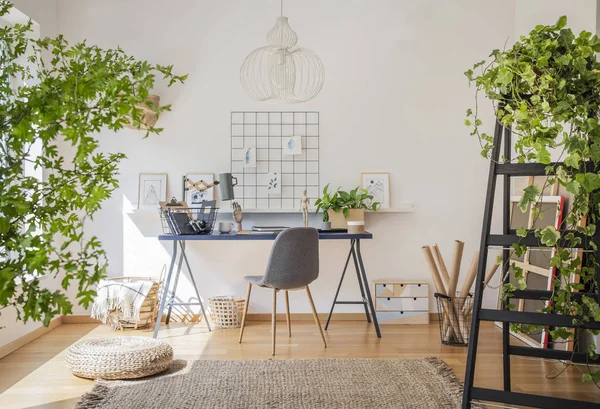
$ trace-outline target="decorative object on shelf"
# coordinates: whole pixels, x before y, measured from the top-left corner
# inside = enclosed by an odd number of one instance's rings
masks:
[[[303,194],[303,195],[300,200],[300,210],[303,214],[303,217],[304,227],[308,227],[308,214],[310,206],[310,199],[307,195],[307,189],[304,189]]]
[[[378,280],[374,281],[375,295],[375,310],[380,325],[411,324],[429,324],[429,296],[428,283],[419,281]]]
[[[302,154],[302,136],[288,136],[284,141],[283,150],[282,154],[285,156],[300,155]]]
[[[244,168],[255,168],[256,166],[256,150],[254,146],[250,146],[252,147],[246,147],[244,152],[243,165]]]
[[[214,328],[238,328],[241,326],[242,318],[246,301],[245,298],[230,296],[217,296],[209,298],[209,309]]]
[[[159,207],[161,201],[166,201],[167,174],[141,173],[139,176],[138,201],[138,209],[152,209],[154,210]]]
[[[380,209],[387,209],[391,207],[390,200],[390,174],[387,172],[363,172],[361,175],[361,184],[362,188],[366,189],[369,194],[374,198],[367,202],[368,205],[372,201],[381,203]]]
[[[241,234],[245,233],[242,226],[243,215],[243,211],[241,207],[237,202],[233,202],[232,206],[233,210],[233,218],[237,225],[236,230],[237,234]]]
[[[277,195],[281,193],[281,186],[279,174],[276,172],[271,172],[268,176],[268,183],[267,187],[269,195]]]
[[[314,198],[320,196],[319,167],[319,111],[288,111],[248,112],[232,111],[231,116],[231,173],[239,179],[239,186],[236,190],[236,199],[245,210],[287,210],[291,212],[297,211],[299,200],[305,187],[309,197]],[[301,135],[301,155],[284,155],[284,149],[288,136]],[[245,147],[256,146],[256,167],[244,167]],[[270,173],[278,173],[280,190],[274,194],[269,188]]]
[[[185,201],[191,206],[199,206],[205,201],[212,201],[214,198],[214,192],[213,187],[219,184],[219,181],[214,181],[214,174],[210,174],[190,173],[183,176],[183,191],[182,195]]]
[[[339,201],[339,197],[337,189],[333,194],[329,194],[329,188],[330,184],[327,184],[323,189],[322,196],[315,201],[316,213],[320,211],[322,212],[322,217],[321,230],[331,230],[330,211],[338,212],[341,208],[341,204]]]
[[[90,379],[102,378],[107,380],[128,379],[134,379],[149,376],[162,372],[168,368],[173,359],[173,349],[167,342],[147,337],[135,336],[120,336],[116,337],[83,340],[71,346],[67,351],[65,358],[66,365],[73,374],[79,377]]]
[[[229,201],[235,198],[234,192],[234,188],[238,183],[237,177],[233,177],[231,173],[223,173],[219,175],[220,195],[221,201]]]
[[[280,17],[277,18],[275,25],[267,35],[267,46],[256,49],[247,56],[242,65],[240,72],[240,79],[243,87],[250,96],[257,101],[284,104],[289,104],[309,101],[318,95],[324,83],[324,69],[320,58],[310,50],[302,47],[295,47],[299,36],[289,27],[288,18],[283,15],[283,0],[282,0]]]
[[[140,122],[138,127],[133,119],[129,119],[131,120],[125,124],[126,127],[132,129],[138,129],[147,130],[155,127],[158,117],[157,111],[160,106],[160,96],[156,95],[149,95],[144,103],[139,103],[135,104],[136,109],[142,110],[140,113],[136,113],[138,118]]]
[[[331,208],[328,210],[332,228],[347,228],[347,221],[360,221],[364,222],[364,214],[365,210],[377,211],[381,206],[379,202],[373,201],[373,196],[368,193],[366,189],[357,186],[356,188],[348,192],[338,189],[337,192],[337,201],[336,208]]]

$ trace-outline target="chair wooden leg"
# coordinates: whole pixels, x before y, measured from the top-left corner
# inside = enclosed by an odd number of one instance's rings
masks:
[[[315,308],[312,296],[310,290],[308,286],[305,287],[305,288],[311,307],[314,319],[317,326],[320,332],[324,345],[325,348],[327,348],[327,344],[324,335],[317,312]]]
[[[272,322],[272,355],[275,355],[276,335],[276,315],[277,293],[277,289],[273,288],[273,301]]]
[[[288,292],[286,289],[284,292],[285,297],[286,311],[286,317],[288,329],[288,336],[291,337],[291,322],[289,306],[289,299]]]
[[[242,341],[246,318],[249,305],[250,298],[252,286],[252,282],[251,284],[249,281],[247,289],[245,305],[243,313],[242,321],[240,331],[239,339],[239,343],[243,342]]]

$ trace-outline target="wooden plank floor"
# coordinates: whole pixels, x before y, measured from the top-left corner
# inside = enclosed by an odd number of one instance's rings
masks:
[[[466,348],[443,346],[439,340],[439,328],[437,323],[426,325],[386,326],[382,328],[383,338],[377,340],[372,326],[362,322],[344,321],[332,322],[326,334],[329,347],[324,349],[315,326],[308,321],[293,322],[292,337],[288,338],[285,322],[278,323],[277,359],[316,358],[389,358],[439,356],[453,368],[459,378],[463,379],[466,357]],[[103,336],[119,336],[120,332],[112,332],[108,327],[89,324],[65,324],[49,332],[38,339],[0,360],[0,405],[1,409],[16,408],[71,408],[81,395],[92,387],[93,382],[73,377],[64,365],[64,354],[69,345],[81,339]],[[270,359],[270,322],[249,322],[241,345],[237,342],[238,330],[216,330],[209,334],[203,324],[189,325],[176,324],[160,331],[159,338],[167,341],[173,346],[176,358],[189,360],[196,359]],[[556,379],[546,378],[561,368],[559,363],[527,359],[512,358],[513,390],[519,392],[535,392],[544,395],[600,402],[600,390],[592,384],[580,383],[581,371],[571,367]],[[487,323],[482,329],[475,385],[485,387],[502,388],[501,348],[501,330]],[[125,336],[138,335],[151,336],[151,331],[127,331]]]

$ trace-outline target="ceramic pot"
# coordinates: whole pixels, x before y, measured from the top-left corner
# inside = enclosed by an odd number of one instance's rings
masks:
[[[329,221],[327,222],[321,222],[321,230],[322,230],[326,231],[331,230],[331,222]]]
[[[329,218],[331,222],[332,228],[338,228],[347,229],[347,221],[364,221],[364,209],[348,209],[348,218],[345,218],[342,211],[336,212],[329,210]]]

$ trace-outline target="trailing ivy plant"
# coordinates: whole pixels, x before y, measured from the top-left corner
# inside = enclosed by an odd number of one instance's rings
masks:
[[[573,195],[573,201],[559,230],[551,226],[536,230],[532,233],[520,228],[517,233],[521,238],[533,233],[541,244],[557,248],[550,260],[550,265],[557,268],[557,274],[553,281],[553,294],[551,302],[541,311],[573,316],[574,324],[580,327],[589,322],[600,322],[600,309],[597,298],[585,296],[579,301],[572,296],[577,291],[596,292],[598,288],[597,275],[598,261],[594,253],[599,245],[595,227],[600,217],[600,99],[600,64],[596,59],[596,53],[600,52],[600,38],[583,30],[577,37],[566,25],[568,20],[563,15],[554,26],[539,25],[507,50],[494,50],[488,59],[477,63],[465,73],[471,83],[475,84],[477,94],[481,92],[493,102],[496,119],[504,126],[512,130],[517,163],[538,162],[546,165],[547,184],[558,183]],[[466,124],[479,139],[484,157],[489,158],[494,137],[483,132],[476,96],[475,108],[467,111]],[[538,201],[544,189],[534,185],[524,188],[519,206],[523,212]],[[550,332],[554,339],[573,340],[575,334],[568,328],[553,328]],[[513,264],[511,267],[520,290],[527,287],[522,270]],[[583,375],[583,381],[600,382],[600,372],[589,368]],[[585,261],[573,256],[571,247],[585,243]],[[514,284],[503,284],[502,299],[507,300],[516,288]],[[514,325],[514,329],[525,333],[538,329],[531,326]],[[526,246],[516,243],[513,250],[519,257],[527,250]],[[593,342],[589,349],[590,358],[597,357]],[[579,275],[580,281],[575,283],[568,281],[572,275]],[[581,219],[587,219],[586,227],[581,227]],[[556,162],[551,161],[552,151],[556,157]],[[539,211],[533,217],[544,217]]]
[[[15,308],[19,319],[41,321],[47,326],[55,315],[70,314],[72,305],[65,292],[72,285],[77,287],[76,300],[86,308],[95,295],[93,287],[105,274],[107,267],[106,253],[97,237],[85,237],[84,221],[93,217],[118,186],[118,165],[126,157],[120,153],[103,153],[98,151],[98,141],[94,135],[106,128],[117,132],[128,123],[140,129],[143,113],[139,105],[145,102],[158,76],[163,77],[169,86],[186,78],[173,74],[171,66],[152,65],[129,56],[120,49],[104,49],[82,42],[71,46],[63,37],[38,39],[32,38],[32,22],[0,28],[0,309]],[[60,143],[73,146],[75,153],[73,158],[63,156],[59,147]],[[60,280],[60,290],[46,288],[45,276]],[[26,168],[42,169],[45,175],[41,180],[28,174]],[[8,1],[0,1],[0,16],[6,15],[12,6]],[[157,115],[170,107],[150,105]],[[162,129],[150,127],[144,134],[159,133]],[[50,57],[44,60],[42,54]]]

